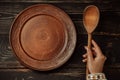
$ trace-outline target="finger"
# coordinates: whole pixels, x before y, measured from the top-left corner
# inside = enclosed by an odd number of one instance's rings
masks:
[[[93,46],[92,48],[93,52],[95,49]]]
[[[93,61],[93,55],[91,49],[89,49],[86,45],[85,48],[87,51],[87,55],[88,61]]]
[[[99,47],[95,41],[93,40],[92,39],[92,43],[94,47],[98,49]]]
[[[87,50],[87,55],[88,61],[93,61],[93,55],[91,49],[90,49],[87,47],[84,48]]]
[[[93,49],[96,53],[96,55],[99,55],[97,56],[102,55],[102,52],[100,48],[94,40],[92,40],[92,43],[94,47]]]
[[[87,52],[87,46],[84,46],[84,47],[86,50]]]
[[[92,51],[93,55],[96,56],[95,48],[93,46]]]
[[[87,57],[87,53],[86,52],[83,56],[85,59]]]
[[[87,58],[82,60],[83,62],[87,62]]]

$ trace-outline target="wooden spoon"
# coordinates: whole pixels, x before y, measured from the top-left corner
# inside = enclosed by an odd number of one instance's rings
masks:
[[[87,6],[84,11],[83,16],[83,23],[86,30],[88,34],[88,48],[92,48],[91,47],[92,33],[95,29],[97,26],[99,19],[99,14],[100,16],[98,8],[96,6],[92,5],[89,6]],[[86,65],[86,77],[88,75],[89,71]]]

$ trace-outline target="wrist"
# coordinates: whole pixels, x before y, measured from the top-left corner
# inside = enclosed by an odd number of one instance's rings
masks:
[[[107,80],[104,73],[96,73],[92,74],[88,74],[87,79],[90,80]]]

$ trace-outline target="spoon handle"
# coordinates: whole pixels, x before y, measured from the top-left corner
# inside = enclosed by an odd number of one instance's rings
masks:
[[[92,35],[91,33],[88,33],[88,48],[91,49],[91,47]]]
[[[91,49],[91,47],[92,35],[91,33],[88,33],[88,48]],[[90,73],[88,68],[88,64],[87,62],[86,69],[86,80],[88,80],[87,77],[88,74]]]

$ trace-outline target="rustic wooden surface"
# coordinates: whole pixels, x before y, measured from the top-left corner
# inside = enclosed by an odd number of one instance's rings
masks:
[[[46,0],[0,0],[0,80],[85,80],[85,64],[80,60],[82,60],[82,56],[85,52],[83,46],[86,45],[87,41],[87,34],[83,26],[82,19],[83,11],[86,6],[89,5],[93,4],[99,7],[101,13],[100,17],[100,21],[97,28],[93,34],[94,38],[102,49],[104,54],[106,55],[108,59],[107,60],[105,64],[104,72],[105,72],[108,79],[109,80],[119,80],[120,72],[120,1],[118,0],[69,0],[50,0],[52,1]],[[59,68],[58,69],[46,72],[33,71],[21,65],[16,58],[11,50],[11,48],[9,42],[9,32],[11,24],[16,15],[21,11],[27,7],[34,4],[42,4],[40,3],[48,4],[52,4],[64,10],[72,19],[75,25],[77,33],[77,44],[74,52],[72,56],[68,62]]]

